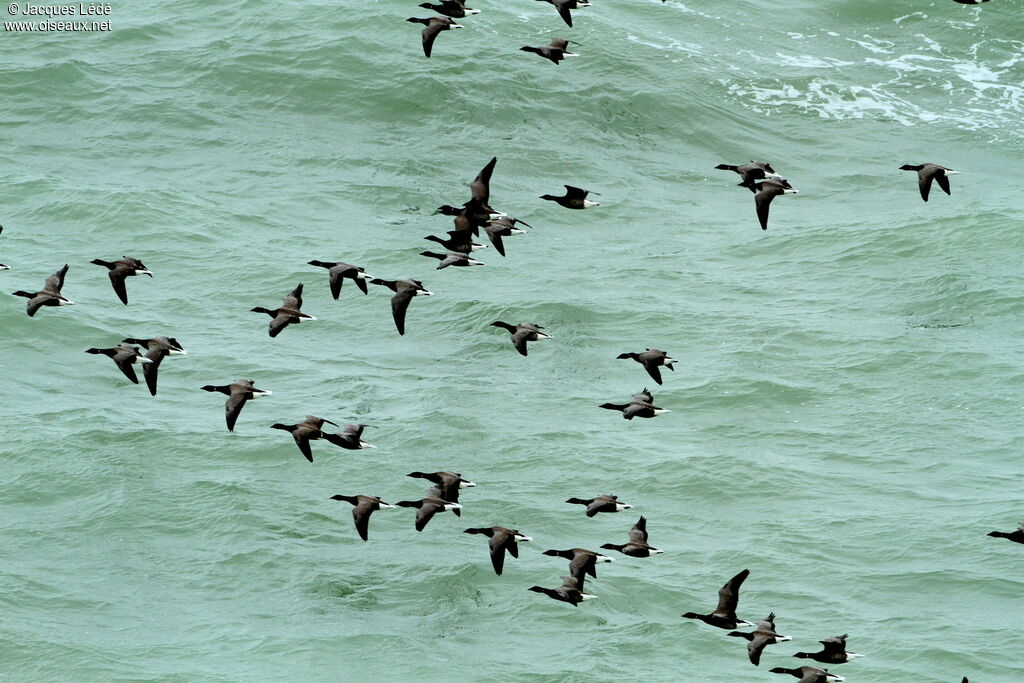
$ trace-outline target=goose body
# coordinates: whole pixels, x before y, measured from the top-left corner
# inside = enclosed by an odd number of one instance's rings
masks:
[[[377,496],[360,495],[352,496],[339,494],[331,497],[331,500],[347,502],[353,505],[352,513],[357,533],[364,542],[368,540],[368,521],[373,512],[382,509],[394,508],[395,506],[386,503]]]
[[[270,428],[288,431],[302,454],[309,462],[313,462],[310,441],[324,438],[323,424],[339,425],[328,420],[314,416],[307,416],[302,422],[291,425],[286,425],[279,423],[273,424]]]
[[[632,359],[641,364],[652,378],[658,385],[662,385],[662,379],[660,367],[665,367],[674,372],[673,363],[679,362],[669,356],[666,352],[656,349],[648,349],[641,353],[622,353],[616,358],[621,359]]]
[[[804,666],[796,668],[775,667],[770,670],[771,673],[782,674],[788,674],[799,679],[799,683],[823,683],[840,682],[846,680],[842,677],[828,672],[827,670],[812,666]]]
[[[491,562],[496,575],[502,575],[505,556],[506,552],[514,558],[518,558],[518,542],[531,542],[531,538],[522,534],[517,530],[496,526],[481,528],[470,528],[463,531],[468,534],[482,534],[489,538],[489,549]]]
[[[768,227],[769,210],[771,204],[775,197],[785,194],[791,194],[799,192],[790,185],[788,181],[784,179],[771,178],[763,181],[758,181],[757,190],[755,197],[755,207],[758,219],[762,230],[766,231]]]
[[[690,612],[683,614],[683,618],[697,619],[717,628],[729,630],[735,629],[741,626],[755,626],[751,623],[737,618],[736,611],[738,604],[740,587],[749,575],[749,570],[745,569],[726,582],[719,591],[719,597],[717,606],[713,613],[703,615]]]
[[[404,501],[399,501],[396,505],[403,507],[412,507],[418,509],[415,520],[415,528],[417,532],[422,532],[425,527],[436,513],[451,510],[457,510],[463,507],[459,504],[432,496],[428,496],[420,500]]]
[[[438,4],[433,4],[425,2],[417,6],[434,11],[441,15],[454,18],[463,18],[471,15],[480,13],[480,10],[467,8],[463,0],[443,0]]]
[[[742,181],[737,185],[747,188],[752,192],[757,192],[756,181],[767,178],[782,178],[774,170],[768,162],[758,161],[751,161],[750,163],[742,165],[736,165],[720,164],[714,168],[721,170],[728,170],[733,171],[742,177]]]
[[[569,567],[570,575],[577,580],[579,590],[583,591],[587,574],[596,579],[596,563],[614,562],[614,559],[602,554],[582,548],[572,548],[565,550],[559,550],[551,549],[544,551],[543,555],[559,557],[569,560]]]
[[[307,264],[328,269],[329,283],[332,295],[335,300],[339,299],[344,279],[348,278],[352,280],[364,295],[368,293],[367,281],[372,278],[363,268],[342,262],[329,262],[313,260]]]
[[[527,343],[544,339],[551,339],[551,336],[542,331],[542,327],[533,323],[528,323],[513,325],[500,321],[495,321],[490,325],[505,329],[512,335],[511,340],[517,352],[524,356],[528,356]]]
[[[581,210],[601,205],[587,198],[591,194],[597,195],[598,193],[586,190],[573,186],[565,185],[566,193],[561,196],[543,195],[539,198],[548,201],[553,201],[568,209]]]
[[[601,408],[620,411],[625,419],[631,420],[637,417],[644,418],[652,418],[672,411],[658,407],[653,404],[654,396],[645,388],[642,392],[635,394],[630,402],[625,404],[618,404],[606,403],[599,406]]]
[[[425,57],[430,58],[434,41],[439,33],[446,30],[460,28],[464,27],[456,23],[451,18],[442,16],[437,16],[428,18],[408,18],[406,21],[425,25],[422,31],[422,46]]]
[[[923,201],[927,202],[929,198],[931,186],[933,181],[937,183],[942,191],[949,195],[951,194],[948,176],[960,173],[949,168],[932,163],[923,163],[925,164],[915,165],[906,164],[900,167],[900,170],[917,172],[919,181],[919,191]]]
[[[436,269],[443,269],[452,266],[458,267],[479,266],[485,265],[484,263],[471,257],[466,253],[458,252],[450,252],[443,254],[428,251],[424,251],[419,255],[437,259],[440,261]]]
[[[108,276],[115,293],[124,305],[128,305],[128,299],[125,282],[127,277],[145,274],[152,278],[153,274],[139,259],[126,256],[119,260],[110,262],[99,259],[91,260],[92,264],[103,266],[108,269]]]
[[[240,379],[230,384],[217,386],[213,385],[202,386],[202,390],[210,392],[219,392],[229,397],[225,404],[225,418],[228,431],[233,431],[240,413],[245,404],[249,400],[269,395],[273,392],[257,389],[254,385],[254,380]]]
[[[414,296],[428,296],[433,294],[423,286],[422,281],[407,279],[392,281],[388,281],[375,278],[369,284],[385,286],[396,293],[391,299],[393,318],[397,329],[400,335],[404,335],[406,315],[409,304]]]
[[[601,546],[602,549],[615,550],[625,555],[633,557],[647,557],[665,552],[648,544],[648,533],[646,527],[646,518],[642,515],[638,521],[628,532],[628,543],[618,545],[607,543]]]
[[[265,314],[271,317],[269,325],[269,337],[274,338],[290,324],[297,324],[303,322],[316,320],[318,319],[301,311],[302,303],[303,284],[301,282],[292,292],[283,298],[281,307],[272,310],[261,307],[255,307],[250,311]]]
[[[1011,532],[993,531],[988,533],[987,536],[991,537],[1002,538],[1018,543],[1024,544],[1024,522],[1020,522],[1017,529]]]
[[[55,306],[74,305],[75,302],[71,301],[62,295],[61,292],[69,267],[66,263],[62,268],[47,278],[42,289],[33,293],[20,290],[13,293],[12,296],[19,296],[28,299],[26,306],[26,311],[29,317],[33,317],[42,306]]]
[[[599,513],[609,513],[620,512],[633,507],[632,505],[619,501],[617,495],[601,495],[590,499],[570,498],[565,503],[578,504],[586,506],[586,516],[593,517]]]
[[[581,602],[597,597],[583,592],[575,578],[569,576],[567,577],[562,577],[563,583],[558,588],[552,589],[536,586],[532,586],[528,590],[545,594],[550,598],[577,606]]]
[[[557,65],[565,58],[579,56],[579,55],[568,50],[568,45],[571,41],[561,38],[554,38],[548,45],[539,47],[529,46],[524,46],[520,48],[521,51],[530,52],[538,55],[552,62]]]
[[[836,637],[829,638],[819,641],[823,646],[821,650],[813,653],[801,652],[796,653],[792,656],[799,658],[810,659],[823,663],[830,664],[839,664],[848,662],[863,656],[859,654],[846,651],[846,645],[847,633]]]
[[[731,631],[727,635],[747,639],[748,643],[747,647],[749,660],[758,667],[763,650],[768,645],[792,640],[790,636],[785,636],[776,632],[774,623],[775,615],[773,611],[765,619],[758,622],[754,631],[750,632]]]
[[[347,450],[358,450],[366,448],[377,448],[373,444],[362,441],[361,437],[364,430],[367,425],[359,424],[345,424],[338,433],[324,433],[323,438],[333,444]]]
[[[591,3],[586,0],[541,0],[553,5],[565,23],[571,28],[573,25],[570,10],[591,6]]]
[[[156,396],[157,392],[158,369],[166,356],[187,355],[187,352],[175,338],[163,336],[147,339],[139,339],[131,338],[122,340],[126,344],[136,344],[147,349],[145,356],[150,362],[143,365],[143,374],[151,395]]]
[[[137,347],[125,344],[121,344],[116,347],[102,349],[98,348],[91,348],[86,350],[86,353],[104,355],[111,358],[120,371],[134,384],[138,384],[139,382],[133,367],[134,364],[150,364],[152,361],[144,356]]]

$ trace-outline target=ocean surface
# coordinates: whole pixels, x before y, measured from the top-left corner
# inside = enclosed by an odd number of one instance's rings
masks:
[[[833,668],[851,683],[1024,681],[1024,547],[984,535],[1024,520],[1021,474],[1024,434],[1024,1],[996,0],[975,8],[946,0],[710,1],[596,0],[567,29],[548,3],[472,1],[483,12],[437,38],[431,60],[423,59],[415,2],[113,2],[108,33],[3,33],[0,43],[0,261],[13,267],[0,273],[0,679],[15,681],[767,681],[823,638],[845,633],[861,660]],[[452,228],[433,208],[468,199],[468,183],[493,155],[492,203],[535,227],[505,241],[509,257],[478,251],[487,267],[436,271],[423,238]],[[620,542],[641,513],[662,556],[603,564],[588,588],[600,598],[575,608],[527,591],[530,585],[557,586],[566,564],[542,550]],[[367,544],[356,537],[350,507],[332,494],[377,494],[390,503],[423,495],[411,470],[458,471],[479,486],[462,492],[463,518],[440,514],[419,534],[407,508],[374,513]],[[757,670],[747,661],[744,641],[679,615],[713,610],[720,585],[746,567],[739,616],[756,621],[772,611],[793,642],[768,647]],[[420,278],[435,295],[412,301],[404,338],[396,333],[385,288],[363,295],[348,281],[336,303],[313,259],[354,262],[380,278]],[[84,349],[162,334],[178,337],[190,354],[163,362],[157,398]],[[364,435],[378,449],[350,452],[316,441],[311,465],[273,422],[295,423],[308,414],[373,425]],[[759,230],[750,194],[714,165],[765,158],[801,192],[775,200],[768,232]],[[304,310],[321,320],[270,337],[254,306],[274,307],[299,281],[306,285]],[[489,567],[486,539],[461,530],[500,524],[534,537],[498,578]],[[198,389],[250,377],[274,395],[246,405],[233,435],[224,430],[223,396]],[[63,292],[78,304],[28,317],[15,289],[35,289],[65,262],[71,266]],[[117,302],[104,271],[89,260],[138,256],[156,275],[128,280],[129,307]],[[964,171],[926,204],[902,164],[928,161]],[[600,408],[648,386],[669,415],[631,422]],[[665,349],[681,361],[657,388],[638,364],[615,356],[647,347]],[[541,323],[553,336],[520,358],[494,320]],[[537,199],[567,183],[599,192],[600,207],[580,213]],[[590,519],[564,499],[615,492],[635,509]],[[571,37],[581,56],[556,66],[517,48]]]

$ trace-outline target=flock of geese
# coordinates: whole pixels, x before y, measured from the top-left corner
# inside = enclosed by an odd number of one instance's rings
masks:
[[[460,206],[442,205],[436,212],[454,218],[454,228],[443,237],[432,235],[425,238],[444,247],[444,252],[422,251],[422,256],[438,260],[437,269],[485,265],[470,254],[487,246],[474,241],[482,229],[497,253],[506,257],[504,238],[525,233],[517,225],[532,226],[490,206],[490,180],[498,159],[493,157],[470,184],[471,198]],[[370,516],[377,510],[399,507],[416,508],[414,528],[421,533],[436,514],[450,511],[461,517],[460,489],[477,486],[454,471],[410,472],[409,477],[427,480],[431,484],[423,498],[387,504],[379,496],[337,494],[330,499],[351,504],[355,529],[362,541],[368,541]],[[751,572],[745,569],[728,580],[719,591],[717,607],[708,614],[688,612],[681,617],[697,620],[747,641],[748,660],[757,667],[766,646],[792,640],[776,631],[774,612],[756,623],[737,618],[740,588]],[[385,280],[371,276],[362,267],[343,262],[312,260],[307,264],[327,270],[330,292],[336,301],[347,278],[365,295],[369,293],[368,284],[385,287],[395,294],[391,297],[392,316],[399,335],[405,335],[407,311],[413,298],[432,294],[416,279]],[[108,356],[131,383],[139,384],[134,365],[141,365],[148,390],[156,396],[158,370],[164,358],[188,353],[174,337],[160,336],[146,339],[128,338],[111,348],[88,348],[87,353]],[[596,564],[614,561],[609,555],[582,548],[548,549],[542,554],[568,560],[568,573],[556,587],[533,586],[527,589],[575,606],[596,596],[585,592],[587,577],[596,578]],[[274,423],[271,428],[289,432],[300,453],[312,463],[312,441],[321,440],[347,450],[376,447],[362,440],[364,424],[339,425],[322,417],[310,416],[295,424]],[[735,172],[742,179],[738,185],[753,193],[757,218],[763,231],[768,228],[769,206],[776,196],[798,192],[765,161],[753,161],[741,165],[719,164],[715,169]],[[520,543],[534,540],[514,528],[495,526],[466,528],[463,533],[486,536],[493,572],[502,575],[506,554],[517,559]],[[461,27],[452,20],[480,12],[465,6],[464,0],[444,0],[439,4],[420,4],[444,16],[407,19],[423,25],[423,52],[429,57],[438,32]],[[269,337],[276,337],[290,325],[317,319],[303,312],[303,284],[296,286],[275,310],[257,306],[250,310],[269,316]],[[253,380],[239,379],[227,385],[204,385],[201,390],[226,394],[225,415],[227,430],[233,431],[246,401],[272,394],[257,388]],[[42,308],[74,304],[61,293],[70,267],[66,264],[47,279],[39,291],[15,291],[12,295],[27,298],[27,315],[33,317]],[[116,297],[125,305],[129,303],[126,280],[137,275],[154,275],[138,258],[126,257],[112,261],[96,259],[90,263],[105,267]],[[647,558],[663,552],[648,543],[647,519],[643,516],[628,530],[626,543],[601,545],[601,550],[615,551],[630,558]],[[820,640],[821,650],[796,653],[792,656],[826,665],[840,665],[863,655],[846,651],[846,634]],[[671,411],[655,406],[654,397],[645,387],[624,404],[604,403],[598,407],[621,412],[624,419],[651,418]],[[950,195],[949,176],[958,172],[933,162],[899,167],[918,174],[920,197],[927,202],[933,182]],[[527,357],[529,343],[552,338],[539,324],[496,321],[491,324],[508,332],[516,352]],[[672,370],[677,361],[664,351],[650,348],[640,352],[623,352],[618,358],[638,362],[657,385],[662,385],[661,368]],[[566,503],[585,506],[587,517],[632,509],[615,495],[601,495],[590,498],[569,498]],[[539,196],[568,209],[583,210],[601,205],[588,197],[598,194],[566,184],[564,194]],[[845,680],[825,668],[810,666],[771,668],[772,673],[792,675],[803,683],[821,683]],[[575,54],[567,52],[569,41],[557,37],[548,46],[520,48],[556,63]],[[553,5],[569,28],[573,25],[570,11],[591,5],[585,0],[543,0]],[[987,534],[1024,544],[1024,525],[1013,531]],[[966,5],[989,0],[955,0]],[[324,431],[326,424],[340,428],[335,432]],[[0,271],[11,267],[0,263]]]
[[[490,206],[490,178],[498,159],[493,157],[470,184],[471,196],[460,208],[444,204],[435,212],[453,217],[455,226],[444,238],[432,235],[424,239],[443,245],[447,253],[421,252],[440,261],[437,267],[483,265],[469,254],[486,246],[473,241],[483,229],[497,252],[505,257],[503,238],[526,232],[515,226],[528,224]],[[450,511],[461,517],[460,489],[477,486],[454,471],[412,472],[407,476],[430,481],[425,497],[388,504],[380,496],[337,494],[330,499],[350,503],[356,532],[363,541],[368,541],[370,516],[377,510],[399,507],[416,508],[414,528],[421,533],[436,514]],[[776,631],[774,612],[754,624],[737,617],[740,587],[751,573],[744,569],[721,587],[717,607],[707,615],[688,612],[681,616],[727,631],[727,635],[747,640],[748,660],[757,667],[766,646],[792,640]],[[161,336],[146,339],[128,338],[111,348],[88,348],[87,353],[108,356],[131,383],[139,384],[134,365],[141,365],[149,392],[156,396],[158,370],[165,357],[188,354],[175,337]],[[383,286],[395,293],[391,299],[392,315],[398,334],[405,334],[407,312],[413,297],[431,294],[418,279],[385,280],[371,276],[362,267],[342,262],[311,260],[308,265],[326,269],[332,298],[339,299],[345,279],[352,280],[364,295],[369,293],[368,284]],[[542,554],[568,560],[568,573],[556,587],[531,586],[528,590],[574,606],[596,597],[585,590],[587,577],[596,578],[596,564],[614,561],[604,553],[577,547],[563,550],[549,549]],[[349,451],[376,447],[361,438],[366,424],[339,425],[322,417],[310,416],[294,424],[274,423],[271,428],[289,432],[300,453],[312,463],[312,441],[322,440]],[[773,196],[790,191],[788,184],[767,162],[755,161],[742,165],[719,164],[716,168],[736,172],[741,178],[740,186],[754,192],[762,228],[767,224],[767,206]],[[518,530],[500,526],[465,528],[465,533],[487,536],[492,569],[501,576],[506,555],[518,558],[519,543],[533,540]],[[296,286],[275,310],[255,306],[252,311],[270,316],[268,335],[275,338],[290,325],[317,319],[303,312],[303,284]],[[253,380],[239,379],[227,385],[204,385],[201,390],[226,394],[225,419],[228,431],[233,431],[246,401],[272,394],[256,387]],[[61,293],[69,267],[66,263],[35,292],[17,291],[12,294],[27,298],[26,312],[31,318],[42,308],[74,304]],[[114,292],[123,305],[128,305],[127,277],[154,274],[140,259],[126,256],[116,261],[94,260],[90,263],[105,267]],[[625,544],[604,543],[600,548],[632,558],[647,558],[664,552],[649,543],[646,517],[642,516],[628,531]],[[821,650],[814,652],[797,652],[792,656],[828,665],[843,664],[863,655],[846,651],[846,634],[820,640]],[[657,385],[663,384],[662,367],[672,371],[677,360],[664,351],[648,348],[641,352],[622,352],[616,358],[638,362]],[[598,407],[621,412],[624,419],[651,418],[670,412],[655,405],[653,394],[645,388],[624,404],[604,403]],[[529,343],[552,338],[539,324],[496,321],[491,325],[506,330],[517,353],[527,357]],[[926,202],[933,180],[948,195],[950,169],[935,164],[904,165],[902,169],[917,171],[921,196]],[[587,517],[632,509],[615,495],[600,495],[590,498],[569,498],[565,503],[585,506]],[[844,679],[822,667],[807,665],[799,667],[773,667],[770,672],[793,675],[803,683],[822,683]],[[588,199],[589,191],[567,185],[564,196],[540,196],[569,209],[587,209],[600,205]],[[989,535],[1024,544],[1024,523],[1014,532],[993,531]],[[326,425],[338,426],[338,431],[326,431]]]

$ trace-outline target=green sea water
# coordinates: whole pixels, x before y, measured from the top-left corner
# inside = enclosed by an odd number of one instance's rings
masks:
[[[841,632],[864,658],[833,669],[851,682],[1024,681],[1024,547],[984,535],[1024,519],[1020,474],[1024,439],[1024,198],[1024,1],[996,0],[975,8],[945,0],[744,2],[597,0],[568,29],[548,3],[476,0],[481,13],[438,37],[431,60],[422,57],[415,2],[113,2],[110,32],[0,32],[0,261],[12,267],[0,273],[0,679],[15,681],[464,681],[773,681],[768,668],[803,664],[791,655]],[[484,268],[434,270],[422,236],[451,229],[434,207],[468,199],[468,181],[495,155],[491,203],[535,227],[505,241],[508,258],[483,249]],[[542,550],[620,542],[641,513],[662,556],[603,564],[588,590],[600,597],[576,609],[525,589],[558,584],[566,566]],[[463,518],[442,514],[416,534],[411,509],[375,512],[367,544],[357,539],[348,507],[331,494],[376,494],[390,503],[423,495],[409,471],[457,470],[479,485],[462,493]],[[743,642],[679,614],[711,611],[722,582],[748,567],[739,616],[756,621],[774,610],[778,629],[795,640],[768,647],[758,670],[748,663]],[[162,333],[179,338],[190,355],[164,361],[157,398],[84,349]],[[419,278],[436,295],[412,301],[404,338],[395,333],[386,289],[345,287],[336,303],[313,259],[357,263],[381,278]],[[311,465],[273,422],[295,423],[307,414],[363,423],[377,449],[350,452],[316,441]],[[714,165],[766,158],[801,191],[774,201],[769,231],[759,230],[750,194]],[[498,578],[490,568],[485,540],[462,529],[501,524],[534,537]],[[270,337],[254,306],[272,307],[299,282],[306,284],[305,310],[320,319]],[[223,428],[223,397],[198,388],[246,377],[274,394],[245,406],[234,435]],[[34,289],[67,262],[66,295],[78,304],[27,317],[15,289]],[[140,257],[156,277],[130,278],[125,308],[92,258]],[[965,171],[924,204],[903,164],[928,161]],[[670,415],[628,422],[598,404],[621,401],[647,385]],[[681,361],[660,387],[618,353],[661,347]],[[492,320],[541,323],[554,336],[520,357]],[[567,183],[600,192],[601,207],[576,213],[537,199]],[[588,519],[564,499],[617,493],[635,509]],[[581,55],[556,66],[517,48],[570,37]]]

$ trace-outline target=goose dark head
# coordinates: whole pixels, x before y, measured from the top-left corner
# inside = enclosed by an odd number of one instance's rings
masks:
[[[276,312],[263,307],[255,307],[251,309],[251,312],[263,313],[272,316],[276,316]]]
[[[924,166],[918,165],[912,165],[906,164],[902,166],[901,165],[900,170],[909,171],[919,171]]]
[[[548,194],[546,194],[539,197],[539,198],[543,200],[549,200],[553,201],[559,198]]]
[[[20,291],[13,292],[12,295],[21,297],[30,298],[34,298],[36,294],[29,293],[22,290],[18,290]]]

